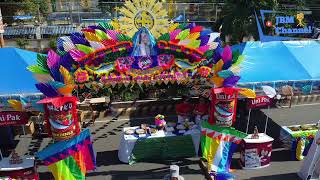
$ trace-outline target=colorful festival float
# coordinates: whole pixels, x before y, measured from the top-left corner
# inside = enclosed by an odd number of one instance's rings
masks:
[[[125,1],[124,6],[119,9],[120,18],[106,23],[100,23],[96,26],[90,26],[68,36],[59,37],[57,51],[50,50],[47,56],[39,56],[37,65],[29,67],[39,82],[36,87],[47,97],[37,103],[45,104],[45,118],[52,136],[56,143],[39,153],[38,157],[48,165],[57,179],[67,175],[76,179],[84,178],[86,171],[94,169],[95,158],[93,153],[89,130],[80,132],[76,114],[76,105],[77,98],[72,95],[86,90],[100,94],[110,88],[114,90],[121,87],[168,85],[191,85],[194,95],[211,97],[211,109],[209,121],[203,121],[201,125],[201,133],[193,122],[187,121],[179,124],[168,121],[161,115],[156,117],[155,126],[143,124],[139,127],[132,127],[124,128],[118,154],[120,161],[127,163],[131,163],[158,158],[167,159],[171,158],[197,156],[201,137],[201,141],[203,158],[207,160],[207,172],[216,177],[231,177],[229,170],[232,154],[240,143],[247,135],[231,127],[235,121],[237,100],[239,95],[255,99],[255,94],[251,89],[235,88],[239,78],[240,64],[245,58],[237,52],[233,52],[229,46],[222,47],[219,34],[194,23],[180,23],[168,22],[167,13],[161,2],[154,0],[134,1]]]

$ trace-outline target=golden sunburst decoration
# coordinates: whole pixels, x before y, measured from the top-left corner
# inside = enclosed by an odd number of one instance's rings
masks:
[[[164,7],[160,1],[156,0],[129,0],[125,1],[124,6],[119,9],[121,16],[118,21],[120,25],[120,30],[128,35],[132,37],[137,30],[142,27],[146,27],[156,38],[163,34],[167,32],[167,28],[169,25],[169,21],[168,21],[166,8]]]

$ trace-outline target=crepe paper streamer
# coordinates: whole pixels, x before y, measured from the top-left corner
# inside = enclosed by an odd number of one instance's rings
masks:
[[[215,173],[209,174],[215,178],[213,179],[220,180],[235,180],[236,176],[230,173],[226,172],[221,172],[223,173]]]
[[[108,35],[111,39],[117,40],[117,36],[118,32],[114,30],[108,30],[106,31]]]
[[[226,87],[234,87],[236,85],[240,78],[239,76],[231,76],[233,77],[226,78],[223,83],[223,86]]]
[[[217,49],[214,51],[213,57],[214,63],[217,63],[220,59],[221,61],[221,56],[222,52],[220,53],[219,51],[221,50]]]
[[[245,56],[244,55],[240,55],[236,61],[236,63],[235,61],[233,65],[236,65],[234,66],[238,65],[245,60]]]
[[[224,82],[224,78],[219,77],[215,77],[213,78],[212,79],[213,84],[214,83],[216,87],[222,87]]]
[[[22,103],[20,101],[16,100],[8,100],[8,102],[12,108],[16,111],[22,111]]]
[[[168,30],[170,33],[175,30],[176,30],[176,29],[179,25],[179,23],[173,23],[169,28]]]
[[[256,98],[256,93],[251,89],[245,88],[243,88],[239,90],[239,93],[244,96],[248,98]]]
[[[225,79],[234,75],[232,71],[228,70],[223,70],[219,72],[218,73],[219,77],[224,78]]]
[[[89,42],[92,41],[99,42],[100,41],[98,37],[93,33],[91,32],[83,32],[83,33],[85,37]],[[94,30],[92,31],[94,32]]]
[[[49,68],[47,64],[47,57],[46,55],[38,54],[37,55],[37,64],[41,69],[46,70],[47,70],[48,72]]]
[[[60,88],[65,87],[65,84],[64,84],[60,82],[54,81],[51,81],[47,82],[47,83],[57,89]]]
[[[116,45],[118,41],[111,39],[107,39],[109,40],[102,40],[101,42],[104,46],[108,47],[111,46]]]
[[[204,27],[202,26],[196,26],[192,28],[191,27],[190,33],[202,32],[200,31],[202,31]]]
[[[61,65],[59,70],[63,78],[63,81],[65,85],[69,85],[74,84],[73,78],[69,71],[64,67],[62,66]]]
[[[297,141],[299,140],[296,139],[292,141],[291,148],[291,158],[292,160],[296,160],[296,156],[297,146]]]
[[[77,44],[81,44],[87,46],[89,46],[89,42],[85,39],[81,33],[72,33],[70,37],[70,38],[75,45]]]
[[[232,58],[233,64],[236,63],[236,62],[238,59],[240,55],[240,54],[239,50],[235,50],[237,51],[233,51],[232,54]]]
[[[67,54],[60,56],[60,65],[64,67],[69,71],[71,70],[71,68],[74,63],[74,61],[69,53],[65,53]]]
[[[186,39],[195,40],[199,38],[200,37],[200,33],[198,32],[194,33],[190,33]]]
[[[204,30],[200,32],[200,36],[206,36],[211,34],[212,32],[212,31],[208,29],[204,29]]]
[[[72,84],[68,84],[67,86],[63,87],[57,89],[59,93],[65,96],[71,96],[72,94],[73,88],[74,90],[74,85]]]
[[[74,60],[79,62],[81,58],[82,59],[86,54],[85,53],[79,50],[74,49],[70,51],[69,52],[71,56]]]
[[[200,46],[201,41],[199,40],[190,40],[192,41],[188,44],[187,45],[188,47],[197,48]]]
[[[59,68],[60,67],[60,63],[54,66],[55,67],[50,68],[50,73],[54,80],[57,81],[62,81],[61,77],[62,78]]]
[[[234,66],[234,65],[230,67],[230,70],[234,73],[232,74],[236,75],[240,73],[240,67],[238,66]]]
[[[90,134],[89,129],[85,129],[80,135],[76,136],[69,140],[61,141],[53,144],[48,147],[35,155],[41,160],[42,160],[52,173],[56,180],[64,180],[68,179],[72,180],[85,179],[86,173],[90,171],[95,170],[96,166],[96,158],[94,152]]]
[[[38,74],[49,74],[50,72],[46,69],[42,69],[44,68],[37,66],[39,65],[31,65],[33,66],[28,66],[27,69],[31,72]]]
[[[220,33],[213,32],[215,33],[210,33],[210,37],[208,43],[214,42],[219,36],[220,38]]]
[[[221,71],[224,64],[223,60],[221,58],[214,66],[214,72],[217,76],[217,73]]]
[[[201,41],[200,47],[201,46],[207,45],[208,42],[210,37],[208,36],[202,36],[199,38]]]
[[[185,39],[183,40],[178,42],[179,45],[187,45],[191,43],[191,40],[189,39]]]
[[[54,80],[49,74],[37,74],[33,73],[33,77],[39,82],[42,83],[46,83],[51,81],[55,81]]]
[[[89,41],[91,47],[96,50],[101,49],[105,47],[102,43],[93,41]]]
[[[307,156],[308,153],[314,140],[314,138],[310,138],[312,139],[306,141],[306,145],[307,144],[303,152],[303,156]]]
[[[303,153],[305,146],[305,140],[306,142],[305,138],[301,138],[298,142],[297,144],[296,155],[296,159],[300,161],[303,160],[304,156],[303,157]]]
[[[110,37],[103,31],[99,29],[95,29],[96,36],[97,35],[100,39],[101,40],[110,39]]]
[[[222,68],[224,70],[225,70],[229,69],[232,65],[232,61],[229,61],[225,62]]]
[[[203,45],[205,46],[201,46],[197,49],[202,52],[203,52],[203,53],[208,51],[210,47],[209,45]],[[208,57],[208,56],[207,55],[207,57]]]
[[[85,53],[85,54],[89,54],[94,52],[95,50],[92,48],[88,46],[80,44],[76,44],[77,49]]]
[[[170,34],[168,33],[166,33],[162,35],[158,38],[158,41],[162,40],[166,41],[170,41]]]
[[[97,25],[99,26],[103,28],[103,29],[110,30],[114,30],[114,27],[110,24],[105,22],[101,22]]]
[[[99,68],[93,71],[95,72],[95,73],[99,75],[103,74],[107,74],[114,69],[114,63],[112,63],[104,65]]]
[[[199,64],[197,63],[192,64],[190,63],[186,60],[176,59],[175,62],[176,66],[177,66],[182,69],[185,70],[191,70],[196,68]]]
[[[177,36],[182,30],[181,29],[178,29],[174,30],[174,31],[170,33],[170,41],[171,41],[175,40]]]
[[[59,94],[55,88],[49,84],[43,83],[37,83],[39,84],[35,84],[36,88],[46,96],[49,97],[54,97],[59,96]]]
[[[232,51],[230,47],[230,46],[227,45],[224,49],[222,54],[221,57],[224,62],[231,61],[232,59]]]
[[[269,86],[262,86],[261,85],[262,89],[266,95],[270,98],[274,98],[276,95],[277,94],[275,89],[273,87]]]
[[[186,29],[182,31],[175,37],[175,39],[184,40],[190,33],[190,29]]]
[[[53,50],[49,50],[47,60],[47,64],[50,69],[54,66],[58,64],[60,58],[58,54],[56,54]]]

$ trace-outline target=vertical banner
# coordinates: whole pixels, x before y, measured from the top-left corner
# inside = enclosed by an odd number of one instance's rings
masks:
[[[238,93],[238,89],[236,88],[214,88],[211,90],[212,98],[211,105],[211,109],[209,121],[210,124],[216,124],[220,126],[231,127],[234,121],[235,121]]]
[[[44,116],[47,123],[47,128],[49,133],[55,141],[61,141],[69,139],[79,134],[80,132],[80,126],[78,120],[76,105],[77,99],[76,97],[57,97],[53,98],[47,98],[37,102],[45,105],[45,114]]]

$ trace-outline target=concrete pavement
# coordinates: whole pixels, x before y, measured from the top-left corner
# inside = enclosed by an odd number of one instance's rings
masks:
[[[170,161],[150,163],[138,163],[131,166],[118,161],[117,152],[119,145],[121,131],[123,127],[138,125],[142,123],[153,123],[153,117],[159,112],[150,112],[146,115],[136,114],[123,115],[116,118],[110,117],[97,120],[95,125],[89,127],[91,131],[94,141],[94,147],[97,154],[97,170],[87,175],[88,180],[94,179],[99,180],[116,180],[153,179],[162,179],[165,175],[169,173],[169,165],[174,164],[180,165],[180,172],[186,179],[195,180],[205,179],[198,164],[198,158],[190,158],[177,161]],[[250,179],[267,180],[288,179],[292,180],[299,179],[296,173],[300,168],[302,162],[290,160],[290,152],[280,147],[275,143],[272,155],[272,162],[270,166],[266,168],[257,170],[243,170],[238,167],[239,154],[235,153],[232,167],[236,170],[232,173],[237,176],[237,179]],[[277,131],[280,125],[286,125],[299,124],[308,122],[316,122],[320,117],[319,111],[320,105],[310,106],[276,109],[271,110],[270,115],[270,127],[268,131],[273,135],[278,135],[272,131]],[[32,154],[46,147],[52,142],[49,138],[39,139],[33,139],[29,136],[16,137],[19,142],[17,148],[18,154]],[[264,120],[264,111],[253,113],[252,119],[253,124],[265,124],[260,122]],[[40,179],[53,179],[46,166],[39,166]],[[236,126],[242,130],[245,123],[245,117],[242,117]],[[166,118],[174,119],[174,116],[169,116]],[[173,113],[167,113],[162,113],[168,115]]]

